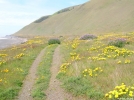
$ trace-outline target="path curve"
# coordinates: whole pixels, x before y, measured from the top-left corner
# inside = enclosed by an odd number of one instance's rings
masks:
[[[47,95],[47,99],[45,100],[81,100],[83,99],[79,99],[75,97],[74,98],[71,94],[67,93],[63,88],[62,89],[60,85],[61,85],[60,81],[57,79],[56,78],[57,75],[61,64],[61,60],[62,58],[60,52],[60,50],[59,45],[55,50],[54,52],[52,65],[51,68],[51,76],[50,80],[49,87],[47,90],[45,94]]]
[[[37,57],[30,68],[29,73],[24,81],[22,89],[19,93],[18,100],[33,100],[33,99],[31,95],[31,91],[35,82],[36,76],[36,74],[37,68],[41,61],[45,52],[45,49],[43,49]]]

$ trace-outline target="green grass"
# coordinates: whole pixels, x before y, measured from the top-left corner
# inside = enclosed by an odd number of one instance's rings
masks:
[[[72,93],[74,96],[78,96],[80,95],[84,97],[85,95],[89,98],[92,98],[92,100],[98,100],[104,96],[104,95],[100,90],[99,92],[96,88],[96,91],[93,85],[92,85],[90,81],[85,78],[79,77],[81,76],[77,77],[73,76],[68,76],[70,77],[65,76],[65,74],[61,73],[59,74],[58,74],[57,78],[59,79],[63,82],[62,87],[63,88],[67,91]]]
[[[38,77],[34,86],[34,88],[32,92],[32,96],[34,97],[34,100],[44,100],[46,98],[45,91],[48,87],[49,83],[49,82],[51,75],[50,69],[51,65],[54,52],[54,51],[57,46],[55,43],[54,45],[50,45],[46,48],[44,57],[43,58],[39,66],[38,65],[37,76]]]
[[[134,69],[134,60],[133,62],[134,56],[134,33],[129,33],[127,34],[111,34],[99,36],[97,39],[89,41],[74,39],[68,39],[65,37],[60,47],[61,49],[61,53],[63,57],[62,61],[63,65],[58,67],[60,67],[59,73],[57,77],[62,83],[62,87],[67,91],[71,93],[76,96],[82,96],[84,100],[84,98],[94,100],[110,100],[103,95],[114,89],[114,87],[118,86],[123,83],[124,83],[128,86],[134,87],[134,73],[133,75]],[[29,41],[25,44],[23,44],[17,47],[5,49],[0,51],[0,54],[8,54],[6,55],[0,55],[0,100],[13,100],[17,96],[20,89],[21,89],[22,83],[25,77],[28,73],[29,68],[39,52],[47,45],[47,41],[42,38],[36,38],[33,40]],[[37,75],[37,79],[33,89],[32,94],[35,100],[41,100],[46,98],[45,91],[47,89],[51,75],[50,71],[50,67],[52,62],[53,53],[57,45],[51,45],[46,48],[45,54],[43,59],[38,67]],[[116,47],[108,45],[109,41],[116,38],[123,38],[127,39],[130,43],[121,48]],[[95,71],[95,69],[101,67],[102,72],[96,72],[100,70]],[[114,98],[113,96],[113,100],[117,100]],[[130,98],[126,95],[125,97]]]
[[[108,92],[114,89],[114,87],[121,84],[121,83],[125,83],[128,86],[133,86],[134,82],[134,73],[133,75],[134,67],[133,69],[134,63],[133,61],[134,57],[134,40],[133,42],[134,35],[132,34],[127,35],[125,34],[110,34],[108,35],[104,35],[100,36],[96,39],[91,41],[83,41],[75,39],[70,41],[65,41],[65,43],[62,43],[61,47],[61,51],[64,59],[61,61],[64,63],[69,63],[71,64],[65,67],[67,68],[64,68],[60,69],[60,73],[58,74],[57,78],[59,78],[63,84],[61,85],[68,91],[69,91],[75,95],[78,95],[85,96],[85,98],[90,98],[94,100],[99,100],[103,99],[104,100],[109,100],[103,96]],[[113,47],[116,49],[117,50],[109,51],[106,50],[108,47],[108,41],[115,38],[125,38],[130,41],[131,41],[130,44],[126,44],[124,48]],[[84,70],[89,69],[94,69],[98,67],[101,67],[102,71],[101,73],[97,73],[95,77],[95,75],[93,71],[91,76],[88,74],[83,73]],[[120,54],[120,56],[119,56],[114,52],[119,50]],[[133,53],[131,54],[125,54],[125,52],[128,53],[129,51]],[[106,54],[102,56],[98,56],[104,53],[103,52],[107,53]],[[94,57],[99,57],[96,60],[93,60]],[[106,59],[104,60],[100,60],[102,57]],[[70,55],[75,54],[75,57]],[[116,54],[117,57],[113,58]],[[128,59],[128,63],[124,63],[127,61]],[[121,63],[117,62],[121,61]],[[120,51],[125,50],[122,52]],[[111,49],[113,48],[109,47]]]
[[[7,54],[7,56],[5,57],[0,57],[0,62],[5,61],[5,63],[1,65],[0,66],[0,81],[0,100],[13,100],[18,94],[18,93],[22,87],[23,81],[25,77],[28,73],[29,69],[36,57],[39,53],[47,44],[44,38],[34,38],[31,42],[29,41],[23,44],[10,48],[4,49],[0,51],[0,54]],[[24,55],[24,56],[16,58],[16,55],[21,55],[22,52]]]

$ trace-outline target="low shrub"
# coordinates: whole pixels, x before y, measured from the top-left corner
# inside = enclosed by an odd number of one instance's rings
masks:
[[[80,37],[80,40],[88,40],[97,38],[98,37],[92,34],[85,34],[87,35],[82,35],[84,36]]]
[[[112,45],[120,48],[125,46],[125,44],[129,44],[129,43],[126,39],[122,38],[118,38],[118,39],[113,40],[108,43],[108,45]]]
[[[60,44],[61,43],[59,39],[55,38],[51,39],[49,39],[48,42],[49,45],[54,44]]]

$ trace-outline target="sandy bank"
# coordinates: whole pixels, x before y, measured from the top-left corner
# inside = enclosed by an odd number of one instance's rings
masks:
[[[5,49],[3,48],[11,47],[13,45],[17,45],[23,43],[27,41],[27,39],[15,37],[3,37],[5,38],[0,38],[0,49]]]

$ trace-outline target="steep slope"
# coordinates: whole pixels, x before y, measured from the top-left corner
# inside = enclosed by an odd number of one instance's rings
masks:
[[[40,18],[33,22],[35,23],[39,23],[45,20],[50,17],[49,14],[48,16],[44,16]]]
[[[134,8],[133,3],[134,5],[134,0],[92,0],[84,4],[78,6],[67,8],[69,9],[64,9],[50,16],[46,19],[38,23],[33,22],[16,33],[14,34],[18,36],[25,35],[60,35],[79,34],[91,33],[98,34],[112,32],[129,32],[134,31]]]

